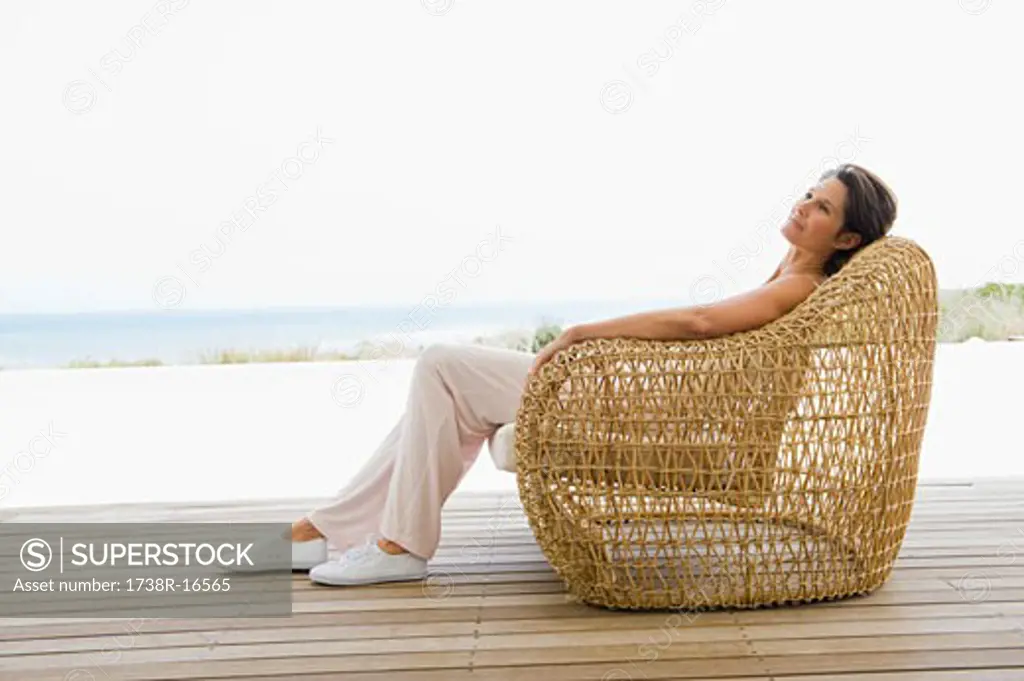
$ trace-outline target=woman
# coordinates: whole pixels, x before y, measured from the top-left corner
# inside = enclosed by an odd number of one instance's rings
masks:
[[[323,585],[351,585],[422,579],[439,542],[442,506],[472,465],[488,438],[503,424],[514,422],[527,378],[563,348],[586,339],[623,337],[658,340],[707,338],[755,329],[789,313],[860,249],[888,233],[896,216],[896,198],[883,182],[863,167],[847,164],[821,175],[819,182],[798,201],[780,232],[792,245],[770,278],[758,288],[711,305],[653,311],[569,328],[537,355],[476,345],[431,345],[417,359],[405,412],[364,467],[334,501],[292,524],[293,569],[310,569],[310,580]],[[327,541],[345,552],[339,560],[327,561]]]

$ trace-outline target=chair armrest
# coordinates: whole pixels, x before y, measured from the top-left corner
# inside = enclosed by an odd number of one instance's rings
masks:
[[[757,330],[713,339],[685,341],[656,341],[633,339],[595,339],[577,343],[557,353],[527,384],[516,420],[516,464],[520,479],[533,475],[560,476],[593,482],[662,487],[697,493],[751,487],[750,478],[762,479],[778,450],[778,440],[806,367],[807,348],[782,330],[788,325],[779,322]]]

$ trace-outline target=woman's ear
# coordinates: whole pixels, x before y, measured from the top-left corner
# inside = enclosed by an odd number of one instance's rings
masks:
[[[843,231],[837,239],[837,247],[841,250],[847,250],[855,248],[860,244],[862,239],[860,234],[850,231]]]

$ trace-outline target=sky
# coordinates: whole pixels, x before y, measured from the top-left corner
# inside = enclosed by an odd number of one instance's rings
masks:
[[[460,305],[538,300],[698,299],[739,293],[766,280],[789,246],[778,230],[795,198],[836,162],[858,162],[886,179],[900,200],[894,234],[914,239],[934,258],[941,288],[973,286],[985,281],[1024,281],[1024,222],[1019,205],[1022,106],[1017,85],[1024,49],[1018,40],[1024,5],[1003,0],[946,0],[930,3],[705,0],[674,2],[415,0],[375,3],[162,0],[154,2],[110,0],[104,3],[22,2],[7,9],[0,30],[4,101],[0,172],[0,313],[415,304],[442,289]]]

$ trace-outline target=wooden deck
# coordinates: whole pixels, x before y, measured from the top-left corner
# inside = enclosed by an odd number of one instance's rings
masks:
[[[454,679],[557,681],[573,679],[790,679],[803,681],[1020,680],[1024,679],[1024,479],[997,481],[948,481],[920,485],[910,530],[891,581],[869,596],[827,603],[756,610],[704,612],[670,620],[670,613],[614,613],[569,602],[538,548],[514,496],[456,493],[446,509],[442,547],[431,567],[443,576],[429,583],[347,588],[316,587],[301,574],[294,577],[294,615],[289,619],[150,620],[133,636],[122,621],[0,619],[0,679],[86,681],[141,679],[390,680],[448,681]],[[189,521],[194,520],[290,521],[321,500],[4,510],[0,517],[7,522]]]

